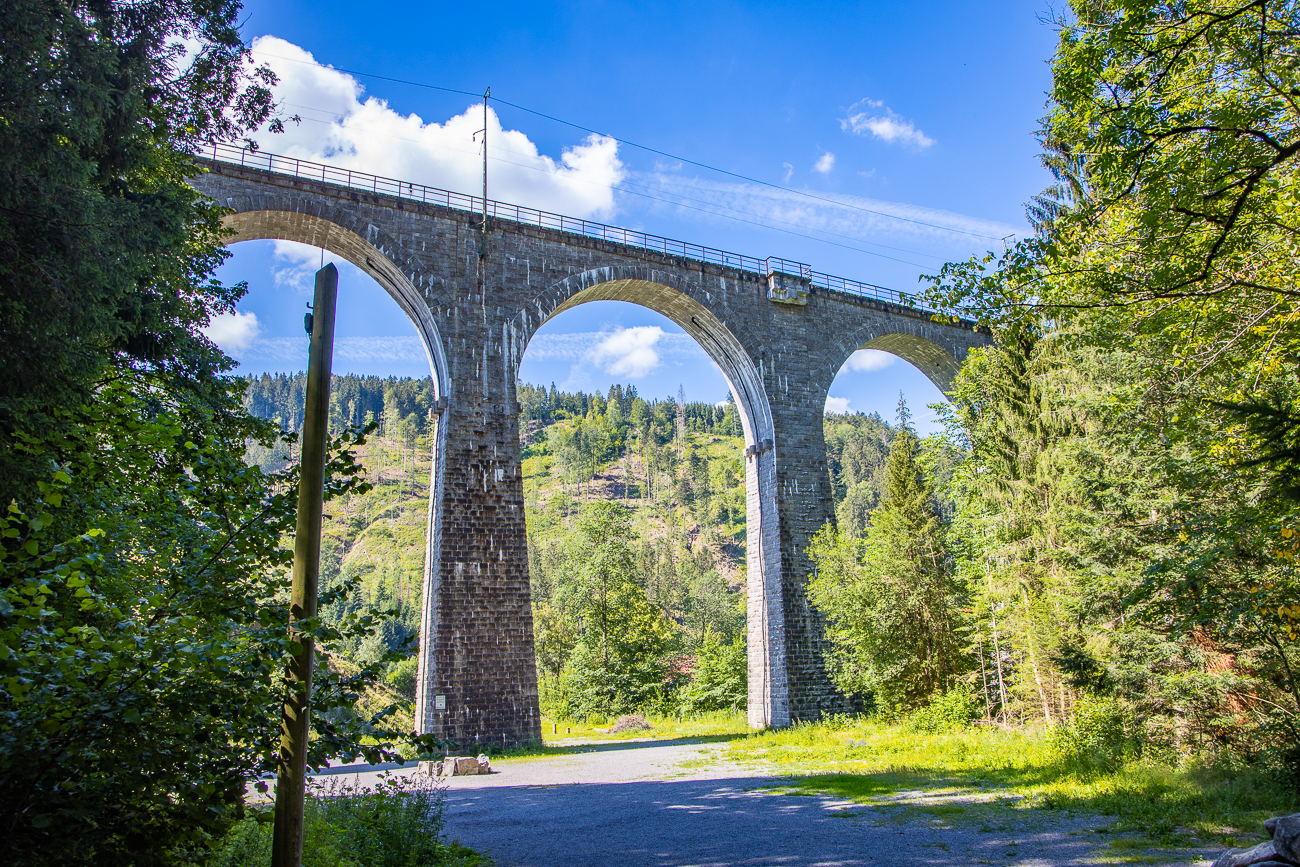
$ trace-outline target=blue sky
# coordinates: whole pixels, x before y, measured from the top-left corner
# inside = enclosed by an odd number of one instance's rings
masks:
[[[482,125],[472,98],[340,71],[348,70],[478,93],[490,84],[494,97],[613,136],[607,139],[496,102],[490,119],[489,196],[759,257],[776,256],[810,263],[815,269],[908,291],[945,262],[1000,247],[1003,236],[1024,232],[1023,203],[1048,183],[1033,135],[1043,110],[1055,33],[1040,21],[1046,3],[614,3],[376,4],[253,0],[245,4],[244,36],[281,77],[282,112],[304,118],[284,136],[260,136],[264,148],[465,192],[478,192],[480,157],[470,135]],[[625,304],[583,304],[547,323],[526,352],[520,376],[527,381],[590,389],[630,381],[645,395],[666,397],[684,383],[690,400],[719,401],[727,394],[721,375],[677,327],[651,311]],[[321,251],[280,242],[237,244],[220,277],[250,284],[238,318],[214,323],[211,333],[251,372],[305,367],[302,313]],[[337,368],[360,373],[427,375],[427,364],[405,317],[379,287],[353,267],[338,262],[342,273]],[[833,408],[892,413],[901,389],[925,428],[925,405],[942,397],[917,370],[891,356],[860,352],[842,371],[831,391]],[[777,186],[763,186],[634,147],[632,142]]]

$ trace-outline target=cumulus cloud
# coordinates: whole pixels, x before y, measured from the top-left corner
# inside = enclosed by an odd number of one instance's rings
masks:
[[[253,345],[261,329],[255,313],[235,311],[231,313],[222,313],[211,317],[209,324],[201,329],[206,336],[228,354],[239,357]]]
[[[529,360],[565,360],[577,362],[592,361],[595,347],[612,336],[610,331],[595,332],[541,333],[534,336],[527,345],[525,358]],[[661,332],[661,336],[653,343],[654,350],[662,361],[670,358],[693,361],[708,357],[691,337],[684,333]],[[642,328],[651,326],[636,326]]]
[[[910,121],[903,118],[879,100],[864,99],[851,106],[846,117],[841,120],[841,129],[860,135],[869,135],[889,143],[908,145],[921,149],[927,148],[934,144],[935,140],[927,136]]]
[[[663,329],[658,326],[636,326],[631,328],[621,329],[607,335],[589,351],[588,358],[610,375],[634,378],[644,377],[660,365],[660,357],[654,346],[664,335]]]
[[[879,370],[889,367],[896,361],[897,357],[889,353],[877,350],[861,349],[853,353],[845,363],[844,368],[852,371],[867,372]]]
[[[827,396],[825,404],[825,413],[832,414],[845,414],[850,412],[849,405],[851,401],[847,398]]]
[[[356,268],[350,263],[327,251],[323,252],[320,248],[292,241],[276,240],[272,242],[273,261],[272,274],[275,287],[291,289],[301,294],[311,294],[314,290],[315,272],[326,263],[332,263],[341,271]]]
[[[833,169],[835,162],[835,155],[830,152],[825,152],[818,159],[814,165],[813,170],[824,175],[829,174]]]
[[[353,77],[317,62],[309,52],[278,37],[264,36],[253,40],[253,59],[270,66],[280,79],[273,91],[285,115],[300,115],[302,123],[287,123],[284,134],[258,133],[257,142],[267,151],[475,195],[481,191],[482,152],[475,136],[483,127],[482,107],[470,104],[464,112],[440,123],[393,111],[385,100],[365,95],[363,86]],[[540,153],[536,145],[521,131],[504,129],[490,105],[487,118],[490,198],[580,217],[611,218],[615,210],[614,189],[625,176],[616,140],[594,134],[562,152],[558,159]]]

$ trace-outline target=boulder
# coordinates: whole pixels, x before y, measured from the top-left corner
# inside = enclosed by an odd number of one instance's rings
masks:
[[[477,758],[473,757],[457,757],[453,759],[453,775],[475,775],[479,773],[479,762]]]
[[[1231,849],[1223,853],[1214,863],[1213,867],[1300,867],[1300,812],[1289,816],[1269,818],[1264,824],[1264,830],[1273,839],[1249,849]]]
[[[1273,818],[1266,821],[1265,826],[1266,831],[1271,837],[1280,860],[1293,864],[1300,865],[1300,812],[1289,816]]]
[[[1266,842],[1249,849],[1230,849],[1222,854],[1214,863],[1212,867],[1248,867],[1278,860],[1276,851],[1272,842]]]
[[[482,774],[492,774],[488,755],[480,754],[477,758],[478,768],[477,773]]]

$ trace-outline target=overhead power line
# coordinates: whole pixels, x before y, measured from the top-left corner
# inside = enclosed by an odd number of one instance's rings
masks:
[[[1000,240],[999,237],[950,227],[863,207],[832,198],[754,178],[644,145],[493,96],[492,101],[584,132],[609,138],[631,147],[747,182],[793,194],[839,207],[859,211],[888,219],[988,240]],[[484,94],[334,66],[325,67],[342,73],[448,93],[472,97],[476,100],[482,99]],[[314,61],[306,61],[269,54],[261,56],[298,64],[322,66]]]
[[[777,223],[886,249],[943,262],[942,258],[931,254],[872,242],[826,229],[802,226],[796,223],[767,215],[751,212],[665,190],[659,191],[677,198],[671,199],[651,194],[654,188],[623,179],[616,188],[621,193],[751,225],[794,236],[917,267],[928,267],[918,263],[811,234],[770,224]],[[322,120],[311,117],[300,118],[305,122],[332,125],[345,116],[328,110],[300,104],[284,103],[290,107],[324,114],[334,120]],[[358,131],[395,140],[425,145],[430,143],[362,127],[352,127]],[[540,167],[494,155],[489,158],[495,162],[511,165],[530,171],[549,173]],[[477,152],[466,148],[455,148],[442,141],[435,144],[440,149],[469,155]],[[495,151],[526,157],[532,156],[497,144]],[[597,182],[571,175],[565,180],[599,187]],[[694,202],[708,207],[696,207],[685,202]],[[634,187],[651,192],[640,192]]]

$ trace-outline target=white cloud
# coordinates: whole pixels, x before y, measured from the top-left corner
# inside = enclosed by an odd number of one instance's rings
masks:
[[[654,346],[664,335],[663,329],[658,326],[636,326],[631,328],[620,329],[606,336],[589,351],[588,356],[591,361],[600,366],[610,375],[634,378],[644,377],[660,365],[660,357]]]
[[[561,360],[578,361],[591,360],[591,354],[596,346],[611,336],[611,331],[593,332],[545,333],[536,334],[527,345],[526,356],[529,360]],[[653,347],[661,358],[680,357],[689,360],[708,357],[695,341],[686,333],[675,333],[663,332]],[[649,326],[636,326],[642,328]]]
[[[782,183],[789,183],[793,175],[794,169],[793,164],[784,161],[782,164],[784,171],[782,179]]]
[[[336,341],[335,358],[345,361],[364,362],[386,361],[395,362],[406,362],[427,361],[427,355],[419,338],[415,336],[385,336],[381,337],[360,337],[342,338]]]
[[[1023,227],[910,204],[818,191],[816,201],[795,191],[744,183],[715,181],[678,173],[629,173],[629,180],[638,187],[670,201],[677,197],[687,199],[680,208],[668,203],[653,206],[683,220],[698,221],[703,217],[699,207],[702,203],[716,210],[720,216],[702,218],[723,221],[726,214],[738,213],[746,220],[760,219],[763,223],[796,231],[825,231],[871,243],[918,245],[940,263],[962,258],[983,250],[1008,234],[1022,234]]]
[[[849,412],[850,399],[846,398],[827,396],[825,404],[825,412],[829,414],[845,414]]]
[[[428,361],[419,337],[407,335],[336,338],[333,355],[336,369],[341,371],[339,362],[413,362]],[[240,357],[241,363],[284,364],[286,369],[306,369],[309,341],[304,331],[301,336],[259,338],[252,340]]]
[[[656,371],[661,371],[665,365],[692,370],[702,365],[717,367],[695,340],[685,333],[664,331],[657,326],[637,326],[613,331],[556,333],[543,332],[534,336],[527,345],[521,367],[522,376],[528,377],[530,364],[563,361],[570,363],[568,378],[559,386],[567,390],[591,388],[596,380],[594,373],[599,368],[605,375],[630,378],[640,378]]]
[[[878,350],[860,349],[853,353],[845,363],[842,369],[860,372],[869,372],[884,369],[892,365],[898,358],[892,354]]]
[[[864,99],[851,106],[846,117],[841,120],[841,129],[860,135],[870,135],[889,143],[897,143],[911,146],[921,149],[927,148],[934,144],[935,140],[927,136],[911,122],[901,117],[879,100]]]
[[[474,135],[484,126],[481,106],[469,105],[464,112],[441,123],[425,121],[415,114],[398,114],[384,100],[365,96],[363,86],[351,76],[316,62],[310,53],[285,40],[265,35],[253,40],[253,59],[270,66],[280,79],[274,90],[285,116],[300,115],[301,124],[287,123],[284,134],[259,133],[255,139],[267,151],[475,195],[481,191],[482,153]],[[542,154],[523,132],[503,129],[495,111],[488,107],[489,194],[490,198],[580,217],[612,218],[614,211],[614,190],[625,173],[614,139],[593,134],[555,158]]]
[[[324,251],[320,248],[292,241],[274,240],[272,246],[274,263],[271,270],[276,288],[287,288],[310,295],[314,290],[314,276],[316,271],[326,263],[332,263],[341,271],[355,267],[349,263],[328,251]]]
[[[813,170],[824,175],[831,172],[835,163],[835,155],[830,152],[825,152],[818,159],[814,165]]]
[[[209,324],[201,329],[204,334],[231,356],[241,356],[254,342],[261,329],[255,313],[234,311],[230,313],[221,313],[211,317]]]

